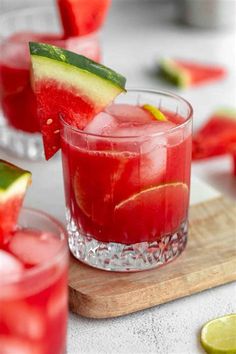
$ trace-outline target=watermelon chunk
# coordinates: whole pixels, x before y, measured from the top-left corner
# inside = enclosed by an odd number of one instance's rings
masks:
[[[203,126],[200,130],[195,133],[193,137],[193,160],[197,160],[225,154],[229,153],[235,143],[236,145],[236,110],[230,109],[220,109],[213,114]]]
[[[100,29],[104,21],[111,2],[111,0],[57,0],[62,23],[64,30],[64,34],[66,38],[76,36],[80,36],[88,34]]]
[[[30,48],[33,72],[33,85],[37,100],[38,106],[38,113],[44,144],[46,160],[50,158],[60,149],[60,115],[69,124],[75,128],[83,129],[92,118],[114,100],[116,96],[125,90],[125,78],[112,70],[85,57],[57,47],[46,44],[34,43],[30,43]]]
[[[213,66],[207,65],[200,63],[174,59],[166,58],[161,61],[159,69],[161,76],[173,84],[181,88],[185,88],[189,86],[193,86],[203,84],[212,81],[221,79],[227,74],[224,68],[217,66]]]
[[[27,187],[31,180],[31,173],[11,164],[5,161],[0,160],[0,244],[4,243],[9,237],[11,233],[14,229],[16,225],[19,212],[22,205],[23,200]]]

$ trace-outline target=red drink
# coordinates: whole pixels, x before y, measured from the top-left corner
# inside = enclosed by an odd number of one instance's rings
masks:
[[[92,265],[106,269],[119,270],[151,268],[172,259],[182,251],[186,243],[189,194],[191,151],[191,120],[187,114],[191,114],[180,107],[181,102],[178,102],[181,114],[171,111],[167,101],[166,108],[161,110],[169,121],[158,121],[147,111],[136,105],[124,104],[120,105],[114,104],[95,117],[82,132],[77,131],[64,124],[62,134],[63,165],[66,196],[67,214],[69,226],[69,243],[73,254],[78,258]],[[153,252],[159,252],[162,242],[165,249],[160,257],[155,257],[148,263],[139,266],[129,260],[126,265],[109,259],[108,250],[113,244],[117,252],[122,252],[118,257],[122,258],[127,248],[131,254],[138,246],[145,248],[150,257]],[[84,249],[78,249],[77,244],[93,247],[94,264],[88,254],[84,255]],[[101,258],[105,257],[101,248],[105,249],[107,267]]]
[[[64,354],[66,342],[67,311],[67,268],[68,264],[66,243],[64,230],[58,223],[45,215],[32,210],[23,209],[21,213],[20,222],[30,228],[19,228],[8,242],[0,249],[0,284],[1,288],[0,297],[0,343],[1,353],[22,354],[53,354]],[[39,232],[39,228],[47,230]]]

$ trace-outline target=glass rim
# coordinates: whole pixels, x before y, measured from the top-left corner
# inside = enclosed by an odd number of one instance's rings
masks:
[[[148,134],[127,136],[123,136],[103,135],[92,133],[85,132],[85,131],[78,128],[72,126],[65,121],[62,115],[60,115],[60,120],[63,126],[69,129],[75,133],[90,137],[108,140],[110,139],[119,140],[127,139],[132,140],[143,138],[165,136],[169,134],[173,133],[186,126],[192,121],[193,113],[193,109],[191,104],[187,100],[180,96],[174,93],[164,90],[147,89],[127,88],[126,91],[127,93],[131,92],[144,93],[158,94],[167,97],[171,97],[183,103],[188,107],[189,111],[187,118],[180,124],[165,131]]]
[[[68,253],[67,242],[67,234],[66,229],[63,224],[58,221],[57,219],[45,212],[34,208],[23,207],[20,212],[20,214],[23,212],[29,212],[41,217],[42,216],[46,218],[50,223],[54,224],[59,231],[60,235],[64,236],[60,246],[55,256],[47,260],[40,264],[28,269],[24,269],[22,277],[18,277],[14,274],[7,274],[3,276],[0,282],[0,286],[5,286],[10,284],[14,284],[21,283],[32,277],[36,276],[41,273],[50,268],[54,264],[55,264]],[[40,230],[43,231],[45,230]]]
[[[0,14],[0,26],[2,20],[4,21],[9,17],[13,17],[35,15],[39,16],[46,12],[46,11],[54,9],[58,11],[56,7],[57,6],[50,4],[52,5],[39,5],[35,6],[23,7],[15,9],[11,9],[4,12],[4,13]],[[92,32],[85,35],[79,36],[75,36],[67,38],[60,38],[60,37],[55,41],[63,43],[69,40],[76,39],[78,40],[78,38],[82,41],[85,39],[89,39],[89,38],[100,34],[100,30],[99,29],[97,30]],[[4,36],[0,34],[0,43],[7,41],[9,38],[9,36]],[[63,35],[63,27],[60,33],[53,32],[49,35]],[[25,43],[25,41],[23,40],[19,40],[14,43]],[[38,34],[39,32],[32,31],[33,34]],[[18,33],[17,29],[13,31],[13,33]],[[50,34],[48,33],[43,33],[43,32],[39,34]],[[58,20],[60,24],[61,23],[60,18]],[[23,31],[18,31],[21,32]]]

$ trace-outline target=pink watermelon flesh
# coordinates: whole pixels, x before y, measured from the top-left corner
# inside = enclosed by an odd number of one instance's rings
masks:
[[[58,5],[63,26],[64,32],[66,38],[76,36],[80,36],[88,34],[100,29],[104,21],[111,2],[111,0],[57,0]]]
[[[180,68],[185,70],[188,74],[190,78],[190,85],[196,85],[213,80],[217,80],[222,78],[225,76],[226,72],[224,68],[215,66],[205,65],[198,63],[191,62],[182,60],[175,60],[176,66],[177,64]]]
[[[35,86],[37,93],[38,111],[38,115],[40,122],[41,130],[43,138],[45,151],[45,156],[48,161],[60,148],[60,122],[58,119],[58,113],[59,111],[62,118],[70,125],[79,129],[83,129],[92,118],[92,117],[98,113],[97,108],[87,99],[83,98],[83,95],[79,96],[77,91],[69,90],[59,87],[55,81],[43,80],[36,83]]]
[[[11,164],[11,163],[0,159],[0,245],[7,242],[11,235],[11,234],[15,229],[18,217],[23,201],[26,190],[31,180],[31,173]]]
[[[14,229],[17,221],[18,215],[22,205],[24,197],[24,194],[20,194],[12,197],[8,200],[4,202],[0,203],[0,245],[6,241],[6,240]]]
[[[225,112],[225,116],[222,112],[221,114],[214,114],[199,131],[194,134],[193,139],[193,150],[192,154],[193,160],[197,160],[225,154],[231,150],[232,146],[236,144],[236,119],[230,118]]]

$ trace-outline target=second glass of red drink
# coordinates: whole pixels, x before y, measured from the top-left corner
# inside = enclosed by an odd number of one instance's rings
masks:
[[[28,41],[35,41],[53,44],[61,47],[87,56],[96,61],[100,61],[100,53],[99,36],[98,32],[93,33],[83,36],[69,37],[65,39],[62,34],[58,17],[54,7],[41,7],[37,8],[33,8],[17,10],[0,16],[0,28],[1,32],[0,47],[0,105],[3,115],[0,115],[0,146],[9,150],[17,156],[35,160],[43,158],[43,149],[39,123],[37,115],[37,109],[36,98],[33,92],[30,69],[31,63],[28,48]]]

